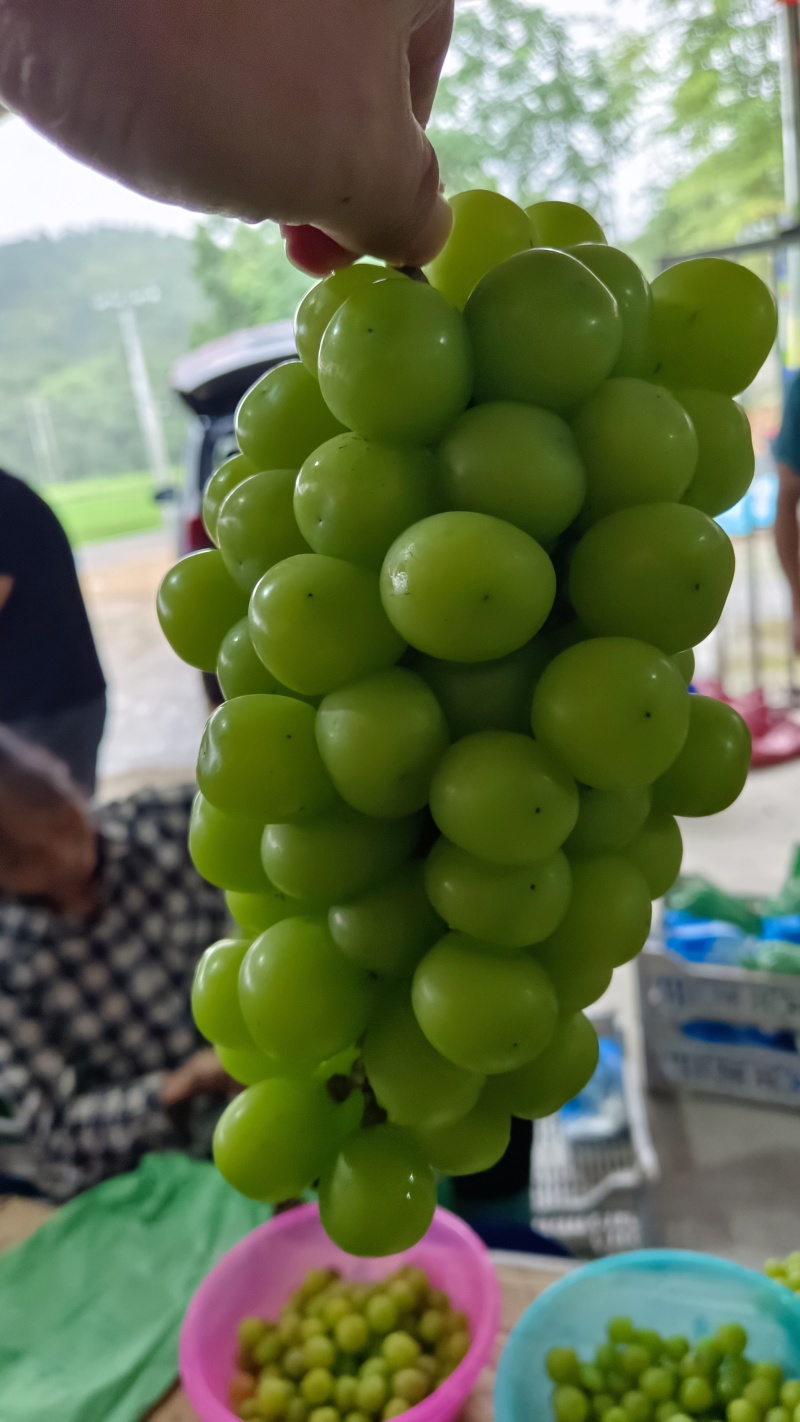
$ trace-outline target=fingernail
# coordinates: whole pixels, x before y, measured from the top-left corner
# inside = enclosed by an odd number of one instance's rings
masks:
[[[320,229],[310,225],[281,224],[280,229],[286,244],[286,251],[289,261],[302,271],[310,275],[322,277],[353,263],[357,258]]]

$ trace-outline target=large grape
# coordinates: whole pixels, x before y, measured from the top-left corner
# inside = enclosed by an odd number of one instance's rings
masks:
[[[511,1073],[492,1078],[487,1095],[496,1108],[504,1108],[521,1119],[536,1119],[552,1115],[581,1092],[594,1074],[599,1058],[599,1044],[596,1029],[581,1011],[561,1018],[551,1041],[543,1053],[531,1063]]]
[[[555,574],[549,557],[535,540],[505,521],[475,512],[449,512],[435,515],[408,528],[388,550],[381,573],[381,595],[387,616],[401,638],[429,656],[474,663],[503,656],[523,646],[541,628],[554,602]]]
[[[615,376],[652,377],[654,366],[652,323],[652,297],[648,282],[633,260],[620,250],[599,242],[583,242],[579,245],[568,248],[569,253],[589,268],[611,292],[617,303],[622,324],[622,344],[617,361],[611,373]]]
[[[197,966],[192,989],[192,1012],[196,1027],[208,1041],[230,1048],[245,1049],[252,1047],[253,1043],[242,1016],[238,992],[238,981],[241,964],[249,945],[249,940],[224,939],[206,949]]]
[[[402,867],[397,874],[349,901],[333,905],[329,911],[329,925],[332,937],[344,955],[354,963],[382,977],[394,979],[410,976],[425,952],[444,933],[444,924],[432,907],[425,890],[425,863],[415,861]]]
[[[475,857],[441,838],[428,856],[426,879],[428,894],[434,907],[450,928],[472,935],[501,950],[515,950],[544,940],[555,930],[567,911],[571,892],[571,874],[566,856],[559,851],[548,859],[514,867],[500,866]]]
[[[737,263],[717,258],[697,258],[683,261],[662,272],[652,284],[656,377],[668,386],[707,389],[733,396],[747,389],[768,356],[777,334],[777,310],[775,301],[762,281],[749,269]]]
[[[285,695],[250,695],[224,702],[210,717],[201,742],[197,768],[198,786],[207,800],[222,811],[260,818],[262,822],[278,821],[312,813],[334,803],[336,795],[317,748],[315,736],[315,711],[305,702]]]
[[[654,787],[654,805],[674,815],[693,817],[716,814],[732,805],[744,787],[751,760],[751,737],[745,722],[736,710],[712,698],[694,695],[689,698],[690,720],[688,734],[680,753]]]
[[[680,830],[674,817],[662,810],[655,809],[639,832],[625,848],[625,855],[642,871],[653,899],[661,898],[675,882],[680,871],[683,854],[683,844]]]
[[[453,740],[488,729],[528,733],[530,728],[530,713],[534,687],[552,654],[545,639],[535,639],[507,656],[489,661],[468,663],[447,661],[422,655],[415,657],[411,663],[414,669],[432,688],[442,708]]]
[[[203,522],[207,533],[212,542],[217,543],[217,520],[222,504],[232,490],[241,482],[257,472],[253,464],[242,455],[238,454],[224,462],[210,477],[203,491],[202,504],[202,512]]]
[[[236,433],[240,449],[257,470],[297,469],[315,448],[342,430],[342,426],[325,403],[317,381],[301,363],[292,361],[270,370],[245,394],[236,411]]]
[[[572,895],[568,909],[559,926],[547,941],[535,949],[536,958],[549,972],[551,968],[578,972],[587,967],[617,967],[632,959],[643,947],[651,927],[652,909],[648,885],[640,869],[624,855],[606,854],[572,860]]]
[[[345,1049],[361,1038],[374,1004],[374,988],[368,976],[345,959],[335,946],[324,920],[307,917],[282,920],[257,938],[244,956],[239,975],[239,991],[243,1018],[253,1041],[264,1054],[297,1064],[314,1066]]]
[[[582,407],[573,421],[573,432],[588,480],[588,494],[581,518],[588,523],[630,505],[680,500],[690,485],[698,460],[698,440],[688,413],[668,391],[638,379],[618,378],[607,381]]]
[[[438,438],[457,414],[466,407],[472,390],[472,360],[467,332],[461,314],[433,288],[410,280],[378,282],[350,296],[334,315],[321,341],[318,370],[322,395],[336,417],[365,438],[399,444],[426,444]]]
[[[297,350],[303,364],[313,376],[317,375],[319,348],[327,326],[342,304],[352,295],[379,281],[399,278],[401,274],[392,268],[362,261],[336,271],[314,286],[301,301],[295,316],[294,328]]]
[[[501,1160],[509,1145],[511,1124],[509,1111],[497,1106],[491,1098],[491,1089],[487,1088],[470,1112],[459,1119],[443,1125],[418,1128],[414,1133],[426,1157],[437,1170],[453,1176],[476,1174],[490,1169]]]
[[[247,598],[230,577],[218,549],[205,549],[184,557],[165,574],[158,589],[157,608],[161,628],[171,647],[182,660],[203,671],[214,672],[224,635],[247,612]]]
[[[293,500],[296,471],[276,469],[253,475],[237,484],[224,501],[217,519],[217,539],[223,559],[232,579],[249,595],[260,578],[275,564],[293,555],[308,551],[308,546],[297,525],[294,514]]]
[[[250,940],[285,918],[304,915],[315,911],[315,905],[300,902],[265,882],[261,893],[225,892],[226,907],[235,923]]]
[[[605,236],[602,227],[590,213],[578,205],[566,202],[549,200],[536,202],[525,210],[531,225],[534,244],[539,246],[559,248],[566,248],[578,243],[605,243]]]
[[[390,544],[409,526],[434,512],[437,506],[436,462],[429,450],[400,448],[368,441],[350,432],[325,443],[308,458],[298,474],[294,490],[294,511],[302,534],[315,552],[348,560],[379,571]]]
[[[420,1145],[408,1130],[388,1124],[351,1134],[339,1154],[325,1170],[320,1180],[319,1193],[320,1216],[327,1233],[339,1247],[355,1255],[376,1257],[403,1251],[418,1241],[430,1226],[436,1203],[436,1192],[433,1172]]]
[[[255,1200],[278,1202],[301,1195],[313,1183],[331,1157],[358,1126],[360,1111],[359,1099],[355,1093],[342,1105],[336,1106],[322,1085],[298,1079],[276,1078],[259,1081],[234,1098],[218,1121],[214,1136],[214,1160],[223,1177],[241,1193]]]
[[[444,1058],[434,1049],[419,1027],[405,989],[397,995],[385,999],[372,1019],[363,1042],[364,1065],[377,1100],[395,1124],[414,1127],[445,1125],[466,1115],[476,1104],[485,1080],[480,1074],[467,1071]]]
[[[587,628],[599,637],[634,637],[672,655],[703,641],[717,625],[733,581],[736,559],[730,539],[714,521],[698,510],[678,503],[654,503],[617,511],[596,523],[585,535],[574,551],[569,574],[569,593],[574,609]]]
[[[517,400],[565,413],[581,403],[609,376],[620,354],[623,328],[615,300],[608,289],[587,268],[566,253],[542,248],[519,254],[488,273],[478,285],[467,303],[465,314],[475,359],[475,394],[479,400]]]
[[[428,799],[431,777],[449,739],[444,715],[427,683],[406,668],[394,667],[366,678],[324,698],[316,716],[316,734],[321,757],[338,792],[347,803],[366,814],[381,817],[398,818],[422,809]]]
[[[524,210],[497,192],[477,189],[456,194],[449,200],[453,215],[453,224],[449,238],[442,252],[425,270],[430,283],[460,309],[464,307],[475,286],[486,273],[501,262],[532,245],[533,237],[530,219]]]
[[[259,819],[230,814],[214,806],[199,792],[192,806],[189,831],[189,851],[196,869],[209,882],[217,887],[232,891],[257,894],[268,891],[269,887],[261,859],[261,841],[263,826]]]
[[[537,1056],[546,1046],[555,1028],[558,1010],[555,994],[545,972],[530,958],[517,955],[501,955],[462,933],[449,933],[432,948],[417,967],[413,982],[412,1001],[418,1022],[430,1042],[445,1057],[468,1070],[488,1075],[511,1070]]]
[[[689,724],[689,697],[679,671],[667,657],[646,643],[628,638],[597,638],[573,645],[554,659],[543,675],[534,694],[532,721],[535,736],[560,759],[576,780],[599,790],[650,784],[658,778],[676,758],[686,738]]]
[[[493,515],[513,524],[547,547],[576,519],[586,495],[586,475],[568,424],[554,413],[509,401],[498,401],[467,410],[453,425],[439,448],[440,484],[447,507]]]
[[[683,495],[683,502],[715,517],[732,507],[744,496],[752,481],[755,470],[755,457],[751,428],[747,415],[740,405],[728,397],[715,391],[678,389],[674,395],[690,417],[698,440],[698,460],[692,480]]]
[[[266,694],[285,691],[256,655],[249,632],[248,618],[244,617],[233,625],[222,640],[217,659],[216,673],[223,695],[226,699],[253,694]]]
[[[544,860],[556,851],[575,827],[579,806],[578,792],[574,780],[548,752],[529,737],[506,732],[484,731],[456,742],[443,757],[432,782],[430,800],[432,813],[441,832],[465,851],[499,865],[523,865],[534,860]]]
[[[577,823],[566,844],[567,851],[574,853],[592,853],[621,850],[627,846],[644,826],[650,812],[652,797],[650,788],[645,786],[627,786],[604,790],[582,787],[580,793],[580,805]]]
[[[368,571],[344,560],[310,554],[294,556],[277,565],[257,583],[249,607],[250,632],[256,652],[271,672],[290,689],[308,695],[326,694],[369,672],[396,662],[405,646],[383,611],[376,577]]]
[[[289,895],[327,905],[356,896],[390,875],[410,854],[419,831],[418,821],[414,818],[376,821],[343,805],[306,821],[269,824],[264,831],[262,845],[263,864],[272,882]]]

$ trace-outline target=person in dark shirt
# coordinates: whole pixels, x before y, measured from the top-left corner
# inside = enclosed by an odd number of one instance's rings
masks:
[[[223,895],[202,880],[190,861],[186,843],[193,787],[141,791],[88,815],[86,802],[56,758],[0,727],[0,1100],[6,1128],[0,1136],[0,1194],[10,1180],[60,1201],[107,1177],[131,1169],[147,1151],[193,1147],[196,1137],[220,1111],[232,1086],[213,1052],[202,1044],[191,1017],[190,987],[198,958],[208,945],[225,933],[228,921]]]
[[[106,688],[67,536],[49,505],[26,483],[0,469],[0,720],[28,739],[47,748],[67,764],[76,783],[90,795],[95,789],[97,757],[106,717]]]

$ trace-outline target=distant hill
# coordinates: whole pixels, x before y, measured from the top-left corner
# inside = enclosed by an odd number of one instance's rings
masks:
[[[181,237],[137,230],[96,229],[55,238],[42,237],[0,246],[0,465],[33,479],[41,478],[31,435],[32,395],[50,422],[65,479],[121,473],[144,468],[147,463],[128,379],[116,312],[94,310],[92,299],[103,293],[158,285],[162,294],[159,304],[141,307],[138,313],[143,344],[152,382],[162,407],[171,459],[179,462],[185,421],[168,389],[168,374],[173,361],[190,347],[192,332],[206,316],[206,302],[193,275],[193,243]]]

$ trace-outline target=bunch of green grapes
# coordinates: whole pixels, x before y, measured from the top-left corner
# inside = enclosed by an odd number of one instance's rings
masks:
[[[629,1318],[614,1318],[608,1326],[607,1340],[597,1348],[592,1362],[582,1363],[572,1348],[553,1348],[546,1359],[547,1372],[554,1385],[552,1401],[556,1422],[688,1422],[699,1417],[727,1422],[800,1422],[800,1379],[787,1379],[780,1365],[770,1362],[750,1362],[745,1356],[748,1339],[744,1327],[732,1322],[692,1345],[682,1336],[661,1337],[656,1331],[636,1329]]]
[[[408,1266],[375,1283],[342,1280],[335,1270],[311,1269],[275,1322],[249,1316],[239,1324],[239,1362],[229,1384],[229,1404],[244,1419],[277,1419],[292,1422],[389,1422],[430,1394],[458,1365],[471,1346],[467,1316],[451,1307],[447,1294],[432,1287],[424,1271]]]
[[[795,1293],[800,1295],[800,1251],[793,1251],[784,1259],[771,1258],[766,1261],[764,1271],[769,1277],[791,1289]]]
[[[175,651],[193,666],[217,671],[226,701],[210,718],[201,745],[189,846],[199,872],[227,891],[237,936],[208,950],[194,985],[195,1020],[244,1090],[217,1128],[215,1157],[225,1177],[248,1196],[273,1202],[318,1182],[322,1222],[342,1249],[373,1256],[405,1249],[427,1230],[435,1204],[434,1172],[471,1173],[490,1167],[506,1150],[511,1120],[551,1114],[584,1086],[597,1062],[597,1036],[583,1013],[647,940],[652,904],[676,879],[683,849],[675,815],[711,815],[729,806],[742,789],[751,755],[747,727],[729,706],[689,693],[694,647],[716,626],[734,575],[734,549],[713,517],[739,500],[754,473],[749,424],[734,398],[755,376],[775,339],[776,311],[768,291],[749,270],[724,261],[688,260],[649,283],[583,210],[553,202],[522,209],[494,192],[456,196],[451,240],[422,280],[364,263],[327,277],[303,299],[295,320],[299,360],[271,370],[244,396],[235,421],[241,453],[214,474],[204,496],[204,522],[216,547],[184,558],[165,578],[158,597],[162,626]]]

